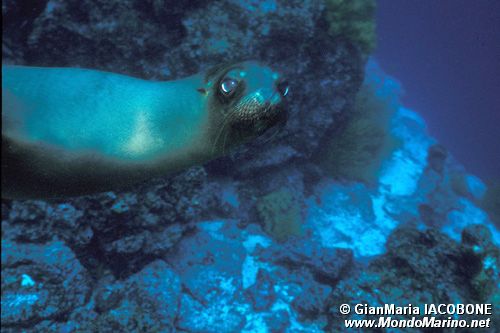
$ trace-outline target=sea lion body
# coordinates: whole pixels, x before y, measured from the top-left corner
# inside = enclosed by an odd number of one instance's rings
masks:
[[[174,81],[158,82],[143,80],[113,73],[73,68],[46,68],[11,66],[2,66],[2,198],[48,198],[72,196],[122,188],[146,179],[176,171],[214,158],[222,154],[228,146],[242,142],[276,123],[282,96],[271,93],[253,106],[252,114],[266,113],[271,115],[258,121],[246,122],[249,132],[245,133],[245,121],[232,111],[241,108],[240,101],[253,94],[262,95],[263,90],[276,92],[277,74],[266,67],[253,62],[215,68],[210,74],[202,73]],[[236,81],[241,96],[222,97],[218,90],[222,79],[227,80],[228,72]]]

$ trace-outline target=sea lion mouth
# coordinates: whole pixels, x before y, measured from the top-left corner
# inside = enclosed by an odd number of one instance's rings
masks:
[[[272,128],[280,130],[285,126],[288,119],[288,113],[286,109],[282,104],[274,105],[267,103],[263,106],[260,103],[251,110],[246,109],[243,113],[235,113],[232,127],[234,131],[239,133],[240,138],[244,139],[248,139],[262,135]]]
[[[286,125],[288,118],[288,112],[286,108],[281,104],[277,104],[279,105],[271,106],[263,112],[261,117],[255,121],[257,122],[261,122],[263,128],[262,132],[257,132],[257,136],[262,134],[271,128],[275,127],[282,128]]]
[[[233,131],[238,132],[241,140],[246,141],[252,140],[257,146],[262,146],[267,144],[272,140],[280,133],[281,133],[286,125],[289,115],[289,113],[287,109],[280,104],[269,109],[260,116],[250,122],[241,122],[234,124]]]
[[[285,126],[288,121],[289,116],[289,112],[287,108],[283,106],[277,106],[274,115],[270,120],[271,127],[272,126],[279,126],[281,129]]]
[[[286,113],[285,100],[276,92],[267,98],[264,98],[260,92],[256,92],[240,99],[233,107],[233,117],[236,122],[251,123],[262,121],[273,124],[278,121],[287,121]]]

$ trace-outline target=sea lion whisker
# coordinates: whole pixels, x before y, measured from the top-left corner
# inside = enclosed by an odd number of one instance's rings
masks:
[[[222,125],[216,137],[212,146],[212,154],[214,154],[217,148],[217,147],[220,137],[222,134],[225,128],[229,123],[229,121],[232,119],[230,118],[232,114],[231,112],[224,116],[224,117],[222,121]]]
[[[223,144],[222,149],[222,154],[225,155],[225,153],[226,141],[228,136],[228,132],[227,130],[224,136]]]

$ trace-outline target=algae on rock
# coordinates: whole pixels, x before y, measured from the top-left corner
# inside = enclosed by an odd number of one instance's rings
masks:
[[[263,226],[265,232],[273,237],[277,241],[282,242],[293,236],[298,236],[302,235],[302,217],[300,204],[289,188],[283,187],[275,191],[267,194],[258,199],[256,206],[258,214]]]
[[[375,87],[366,82],[359,91],[353,108],[346,121],[331,138],[327,139],[320,155],[320,162],[325,170],[333,176],[370,183],[374,183],[378,180],[383,161],[397,148],[400,143],[390,132],[390,122],[395,109],[390,102],[385,100],[383,96],[378,95]]]
[[[371,53],[375,47],[375,27],[374,14],[376,5],[374,0],[325,0],[326,10],[326,19],[329,25],[329,33],[333,38],[342,37],[348,40],[352,41],[353,45],[358,45],[366,56]]]

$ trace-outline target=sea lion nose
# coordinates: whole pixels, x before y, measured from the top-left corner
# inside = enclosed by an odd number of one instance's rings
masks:
[[[282,104],[283,103],[283,99],[279,93],[275,91],[270,100],[270,103],[274,105]]]
[[[262,88],[255,92],[255,95],[260,103],[264,106],[267,107],[271,106],[275,106],[282,103],[283,99],[282,96],[279,91],[278,91],[274,88]]]
[[[274,96],[276,93],[277,92],[273,89],[267,88],[260,88],[262,89],[258,89],[258,90],[256,93],[257,96],[262,99],[262,103],[264,103],[264,101],[271,101]]]

